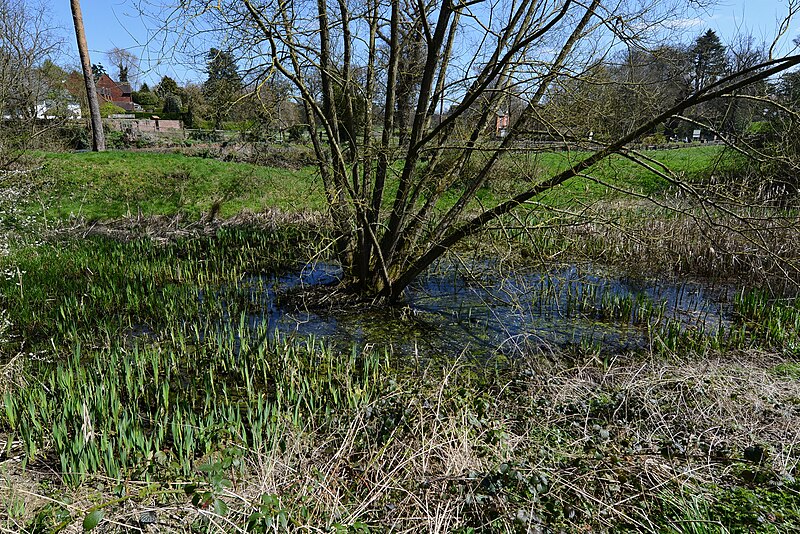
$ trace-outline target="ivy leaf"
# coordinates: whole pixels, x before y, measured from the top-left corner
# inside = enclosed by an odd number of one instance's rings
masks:
[[[83,521],[83,527],[84,531],[88,531],[94,529],[100,522],[104,516],[104,510],[99,509],[91,512],[92,513],[87,514]]]

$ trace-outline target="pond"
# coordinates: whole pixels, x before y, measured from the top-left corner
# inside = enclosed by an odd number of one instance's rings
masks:
[[[319,261],[305,266],[300,273],[245,278],[236,291],[246,293],[249,300],[247,322],[254,329],[263,324],[285,336],[316,336],[345,347],[382,346],[395,354],[412,356],[457,355],[463,353],[488,356],[497,353],[511,355],[534,349],[577,346],[604,351],[616,351],[643,348],[651,342],[650,332],[660,332],[669,328],[692,329],[713,333],[729,324],[736,290],[733,285],[699,281],[662,281],[631,278],[597,266],[562,265],[548,269],[504,269],[490,262],[475,262],[468,266],[445,264],[433,269],[407,289],[403,305],[395,308],[326,313],[306,310],[287,310],[276,302],[276,292],[301,286],[334,284],[342,273],[336,265]]]

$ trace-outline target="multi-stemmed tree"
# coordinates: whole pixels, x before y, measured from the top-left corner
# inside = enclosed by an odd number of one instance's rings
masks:
[[[368,298],[395,300],[412,280],[458,242],[551,189],[585,174],[598,162],[619,153],[670,179],[669,171],[630,152],[627,146],[675,117],[799,64],[800,56],[771,58],[734,72],[719,72],[716,47],[696,48],[693,90],[665,92],[656,100],[635,96],[651,106],[628,125],[595,137],[591,149],[565,171],[530,182],[526,189],[487,209],[475,202],[478,191],[494,179],[496,167],[529,133],[545,123],[553,135],[566,137],[561,125],[542,116],[551,87],[580,87],[583,81],[598,74],[597,64],[623,47],[641,58],[653,58],[667,28],[685,12],[687,2],[538,1],[446,0],[442,2],[390,0],[325,0],[288,2],[281,0],[223,0],[210,7],[206,1],[184,0],[180,5],[181,24],[198,24],[202,32],[217,31],[250,70],[288,79],[308,118],[309,130],[337,235],[336,250],[344,268],[346,286]],[[511,99],[519,104],[501,139],[494,139],[496,117],[507,113]],[[452,200],[445,206],[441,201],[446,194]]]

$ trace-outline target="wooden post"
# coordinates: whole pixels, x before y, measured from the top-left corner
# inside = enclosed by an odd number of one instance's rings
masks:
[[[79,53],[82,67],[89,106],[93,137],[92,150],[97,152],[105,151],[105,140],[99,105],[85,34],[80,4],[79,0],[70,0]]]

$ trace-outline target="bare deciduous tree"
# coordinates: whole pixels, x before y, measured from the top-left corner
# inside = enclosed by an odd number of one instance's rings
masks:
[[[138,56],[129,50],[115,47],[105,53],[108,59],[115,69],[118,82],[131,84],[133,86],[139,73],[139,60]]]
[[[18,161],[42,129],[37,125],[37,106],[42,104],[48,91],[46,76],[41,67],[49,55],[56,49],[58,41],[53,34],[44,9],[38,9],[20,0],[0,0],[0,123],[0,169],[6,169]]]
[[[178,6],[183,28],[193,23],[201,30],[227,34],[242,59],[291,81],[309,119],[309,129],[338,237],[337,252],[345,270],[347,285],[364,296],[392,300],[399,298],[404,288],[459,240],[481,231],[484,227],[549,190],[583,175],[598,162],[619,153],[668,177],[657,165],[632,155],[627,146],[687,110],[729,94],[800,63],[798,56],[771,59],[713,79],[671,102],[659,101],[649,114],[606,137],[595,139],[592,150],[561,173],[532,181],[526,189],[492,207],[484,208],[475,200],[478,191],[492,181],[495,168],[539,121],[548,91],[554,84],[596,75],[595,66],[623,46],[642,55],[656,49],[671,21],[696,2],[542,1],[449,0],[428,3],[397,0],[336,0],[298,1],[252,0],[209,2],[185,0]],[[499,140],[493,137],[495,116],[505,110],[511,97],[525,102]],[[407,132],[401,132],[404,109],[410,108]],[[443,208],[443,196],[456,199]],[[560,124],[549,124],[552,131],[559,132]]]

